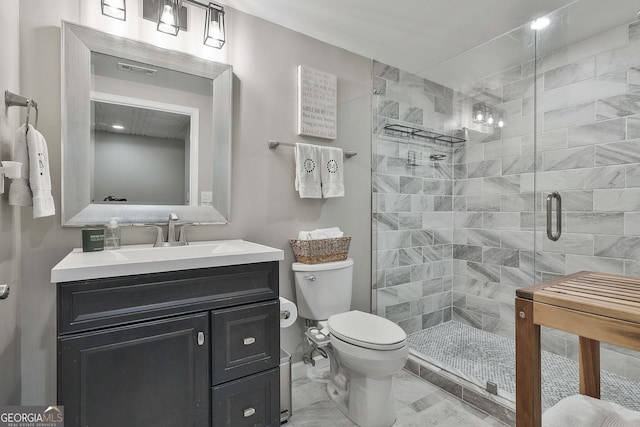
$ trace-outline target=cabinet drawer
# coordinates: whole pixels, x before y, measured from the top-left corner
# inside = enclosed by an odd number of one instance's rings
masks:
[[[213,388],[213,425],[217,427],[243,427],[247,426],[255,427],[280,426],[279,383],[279,369],[277,368],[265,372],[221,385]]]
[[[158,273],[63,283],[58,285],[58,335],[132,323],[137,321],[178,314],[208,310],[219,308],[278,298],[278,262],[270,262],[241,265]]]
[[[216,311],[212,312],[213,360],[213,384],[221,383],[279,366],[279,300]]]

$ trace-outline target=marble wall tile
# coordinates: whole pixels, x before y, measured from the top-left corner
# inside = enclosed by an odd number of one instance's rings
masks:
[[[597,100],[596,105],[596,116],[597,120],[604,120],[619,117],[631,116],[640,113],[640,94],[635,92],[625,94]]]
[[[451,306],[452,302],[452,292],[444,292],[444,293],[432,295],[417,299],[411,301],[411,315],[416,316],[439,311]]]
[[[460,212],[465,212],[466,210],[466,197],[464,196],[454,196],[453,199],[453,211]]]
[[[500,247],[501,243],[501,234],[499,231],[480,229],[468,229],[467,232],[467,244],[479,246]]]
[[[529,269],[523,269],[521,263],[521,268],[505,267],[501,267],[501,274],[500,283],[503,284],[518,287],[526,286],[535,283],[533,267]]]
[[[454,194],[458,196],[461,195],[476,195],[482,193],[483,189],[483,178],[475,178],[473,179],[456,180],[454,183]]]
[[[486,86],[492,88],[504,86],[504,85],[518,81],[522,79],[522,65],[518,65],[495,74],[489,76],[485,78],[484,82]]]
[[[390,287],[400,285],[411,282],[411,268],[406,266],[402,267],[385,267],[385,287],[389,288]],[[398,257],[399,260],[399,254]]]
[[[423,189],[423,179],[421,178],[410,177],[404,176],[399,176],[399,187],[400,193],[405,194],[418,194],[422,193]]]
[[[389,118],[394,119],[399,119],[399,104],[397,101],[387,100],[380,100],[376,106],[376,114]]]
[[[544,90],[547,90],[595,77],[595,57],[593,56],[550,70],[544,73]]]
[[[381,78],[375,77],[373,80],[373,92],[375,95],[384,96],[386,95],[386,82],[385,80]]]
[[[617,142],[599,145],[595,147],[595,157],[596,165],[613,165],[635,163],[640,163],[640,139],[639,139],[629,141]]]
[[[422,179],[422,193],[426,195],[448,195],[452,194],[452,189],[453,185],[451,181],[446,180],[434,179]]]
[[[636,187],[640,186],[640,164],[625,165],[626,187]]]
[[[502,137],[504,139],[512,138],[517,137],[522,137],[533,133],[533,121],[532,116],[525,116],[523,117],[513,116],[508,118],[507,126],[501,129]],[[523,150],[524,148],[524,142],[523,144]]]
[[[624,260],[624,274],[626,275],[640,277],[640,262],[631,260]]]
[[[536,189],[539,191],[555,191],[578,190],[584,189],[584,183],[586,178],[589,173],[589,169],[580,169],[576,170],[547,171],[537,173],[536,178]]]
[[[620,70],[601,75],[594,78],[543,92],[540,96],[537,103],[538,111],[549,111],[597,99],[618,95],[627,91],[627,74],[626,70]]]
[[[399,226],[398,217],[398,213],[374,213],[372,216],[373,221],[373,225],[376,229],[376,231],[387,231],[398,230]]]
[[[491,159],[498,159],[507,156],[516,156],[521,154],[522,150],[522,136],[518,136],[493,142],[490,142],[483,144],[484,152],[484,158],[488,160]]]
[[[468,163],[467,167],[468,178],[491,177],[495,177],[500,175],[502,167],[500,159],[493,159],[479,162]]]
[[[516,291],[516,287],[504,284],[490,282],[486,282],[483,287],[482,294],[483,298],[491,299],[504,304],[514,304],[514,302]]]
[[[626,138],[629,139],[635,139],[640,138],[640,116],[628,116],[626,119],[626,126],[627,124],[626,133],[627,131]],[[640,76],[640,68],[639,71],[638,69]],[[622,120],[621,118],[617,120]],[[640,85],[639,88],[640,90]]]
[[[577,212],[575,213],[567,213],[565,222],[566,232],[571,233],[592,233],[597,234],[620,235],[624,235],[624,214],[621,212],[612,213],[586,212]]]
[[[484,281],[467,277],[453,275],[453,288],[454,292],[458,293],[478,296],[482,296],[483,290]]]
[[[512,267],[519,267],[519,252],[517,249],[495,248],[482,248],[482,264],[497,265]]]
[[[521,193],[519,194],[501,194],[501,212],[519,212],[534,211],[534,193]]]
[[[389,139],[382,135],[378,135],[375,142],[376,152],[379,155],[393,157],[399,157],[399,145],[397,140],[393,140]]]
[[[422,326],[422,320],[420,316],[412,317],[398,322],[396,323],[404,330],[407,335],[417,332],[423,329]]]
[[[579,126],[568,129],[568,144],[570,147],[599,144],[616,141],[620,141],[626,139],[625,122],[623,118],[601,121],[596,123]],[[640,119],[637,122],[638,137],[640,137]],[[637,128],[634,126],[629,126],[634,130]]]
[[[484,178],[484,193],[495,193],[499,194],[510,193],[520,193],[520,176],[510,175],[512,176],[502,176],[496,177]]]
[[[467,172],[467,164],[465,163],[463,164],[456,164],[454,167],[454,179],[456,180],[465,179],[468,177]]]
[[[550,130],[580,125],[594,122],[596,104],[594,101],[550,111],[544,113],[543,118],[545,131]],[[617,117],[618,116],[608,117],[601,116],[600,121],[609,118]]]
[[[445,282],[441,276],[440,278],[430,279],[422,281],[422,296],[428,296],[436,294],[441,293],[447,290],[452,290],[450,289],[445,289],[444,282]]]
[[[372,191],[380,193],[399,193],[399,187],[400,189],[399,181],[399,177],[379,174],[374,174],[374,178],[372,184]]]
[[[444,310],[440,310],[435,312],[429,313],[422,315],[422,329],[427,329],[438,325],[443,323],[443,314],[445,310],[450,310],[449,308]]]
[[[566,191],[562,193],[562,205],[563,211],[567,212],[572,211],[591,211],[593,208],[593,191],[587,190],[583,190],[581,191]]]
[[[467,211],[484,212],[500,212],[500,194],[487,194],[489,195],[475,196],[467,196]]]
[[[571,148],[564,150],[548,151],[543,154],[543,170],[548,171],[573,169],[593,167],[594,163],[594,152],[593,147],[588,147],[584,148]]]
[[[397,323],[410,317],[411,309],[411,302],[404,302],[403,303],[387,306],[385,308],[385,317],[388,319]]]
[[[374,76],[382,78],[386,80],[397,82],[399,81],[400,70],[399,69],[383,63],[375,60],[373,62],[373,72]]]
[[[505,102],[526,97],[533,96],[534,82],[533,76],[530,76],[515,82],[504,85],[503,90],[503,101]]]
[[[628,45],[615,49],[600,53],[596,55],[596,74],[599,75],[640,65],[640,52],[635,44],[629,44]]]
[[[462,245],[453,245],[453,255],[454,259],[458,259],[465,260],[469,261],[482,262],[482,247],[478,246]]]
[[[505,232],[501,232],[501,246],[504,248],[519,249],[533,251],[535,246],[534,235],[533,231],[507,231]]]
[[[575,234],[563,233],[561,239],[555,242],[547,239],[542,240],[542,250],[546,252],[550,252],[567,254],[586,255],[594,255],[594,236],[587,234]]]
[[[383,250],[396,249],[403,248],[411,246],[411,231],[386,231],[378,230],[376,234],[376,242],[378,250]]]
[[[628,236],[640,236],[640,212],[628,212],[624,214],[624,234]]]
[[[433,174],[434,178],[438,179],[447,180],[452,180],[454,172],[453,169],[453,164],[449,163],[439,162],[437,163],[433,162],[432,164]],[[435,150],[433,152],[437,154]],[[446,153],[441,153],[444,154]]]
[[[421,230],[410,230],[411,240],[411,246],[429,246],[434,244],[434,235],[432,231],[423,229]]]
[[[523,152],[530,154],[545,152],[546,151],[563,149],[568,147],[568,129],[564,128],[544,132],[540,132],[535,135],[535,142],[533,133],[523,136]]]
[[[434,211],[444,211],[451,212],[453,209],[453,197],[451,196],[435,196],[434,199]]]
[[[629,188],[627,189],[618,189],[594,190],[593,194],[594,202],[594,212],[619,212],[640,211],[640,188]]]
[[[445,87],[439,84],[424,78],[423,91],[426,93],[433,94],[433,95],[445,98],[452,99],[452,92],[447,91]]]
[[[424,110],[421,108],[411,106],[407,106],[403,104],[400,104],[399,115],[401,120],[410,123],[419,125],[423,125]]]
[[[453,104],[452,99],[443,98],[436,96],[435,99],[435,103],[434,108],[436,112],[446,115],[451,116],[453,115]]]
[[[466,163],[471,162],[476,162],[480,161],[484,159],[484,151],[482,145],[471,145],[470,141],[466,141],[470,144],[466,144],[464,148],[456,148],[454,152],[454,164]]]
[[[386,157],[386,167],[385,174],[390,175],[411,175],[411,169],[408,164],[406,158],[402,158],[394,157],[388,156],[390,157]]]
[[[604,273],[619,274],[624,274],[624,261],[621,259],[608,258],[585,256],[566,254],[566,274],[570,274],[581,271],[596,271]]]
[[[640,237],[636,236],[604,236],[596,235],[594,243],[595,249],[594,254],[597,256],[604,257],[628,259],[637,261],[640,260]]]
[[[628,25],[628,32],[629,42],[634,42],[640,40],[640,22],[634,22]]]
[[[437,228],[433,230],[434,234],[434,244],[451,244],[453,241],[453,228]]]
[[[466,276],[480,280],[492,282],[499,282],[500,278],[500,267],[498,266],[487,265],[475,262],[467,262],[467,269]]]
[[[564,274],[566,269],[565,264],[566,257],[567,255],[563,253],[551,253],[539,252],[535,253],[535,259],[534,256],[534,252],[524,251],[520,251],[520,265],[522,269],[541,271],[560,274]]]
[[[452,312],[452,320],[480,329],[482,328],[482,314],[476,313],[463,309],[457,307],[453,307]]]
[[[401,195],[378,193],[376,202],[377,208],[377,212],[412,212],[411,200],[411,196],[407,195]]]
[[[415,212],[434,211],[435,207],[435,200],[433,196],[415,195],[410,195],[411,203],[411,211]]]
[[[421,247],[415,247],[413,248],[399,249],[399,266],[406,266],[423,263],[423,256]]]
[[[482,213],[476,212],[453,212],[453,228],[482,228]]]
[[[483,214],[483,228],[491,230],[518,230],[520,227],[520,213],[504,212],[487,212]]]
[[[625,187],[625,167],[616,165],[617,166],[612,166],[593,168],[589,169],[585,176],[584,187],[586,189],[596,189],[619,188]]]
[[[534,155],[525,155],[523,156],[516,156],[504,157],[502,160],[502,176],[507,175],[527,173],[533,172],[534,162]]]
[[[426,212],[422,214],[422,228],[428,229],[439,228],[451,228],[453,224],[453,218],[451,212]]]
[[[439,261],[444,259],[444,245],[433,245],[431,246],[427,246],[423,247],[423,262],[426,263],[434,261]]]
[[[422,229],[422,213],[398,213],[398,226],[400,230],[411,230]]]
[[[472,312],[497,318],[501,317],[500,316],[500,303],[489,299],[485,298],[476,297],[472,295],[466,295],[466,309]]]

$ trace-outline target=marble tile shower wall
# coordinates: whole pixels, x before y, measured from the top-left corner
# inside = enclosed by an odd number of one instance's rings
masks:
[[[417,137],[411,138],[383,129],[388,124],[397,124],[449,134],[453,115],[453,90],[379,62],[374,62],[374,105],[373,220],[374,263],[373,305],[376,312],[396,322],[409,334],[451,319],[453,251],[453,150],[451,145]],[[444,160],[433,161],[429,158],[434,154],[445,154]]]
[[[454,109],[459,110],[477,100],[483,100],[507,112],[508,125],[499,136],[470,131],[468,142],[454,153],[453,216],[453,301],[452,318],[478,328],[514,338],[514,294],[518,287],[582,270],[592,270],[640,277],[640,32],[640,22],[628,25],[625,40],[620,46],[559,65],[557,55],[539,60],[537,83],[537,143],[535,153],[533,136],[534,90],[533,62],[517,66],[477,83],[475,91],[454,94]],[[603,345],[602,365],[604,369],[640,380],[640,358],[638,353]],[[554,242],[546,238],[545,196],[552,191],[561,192],[563,231],[560,241]],[[573,336],[545,330],[542,343],[546,350],[572,358],[577,356],[577,343]]]

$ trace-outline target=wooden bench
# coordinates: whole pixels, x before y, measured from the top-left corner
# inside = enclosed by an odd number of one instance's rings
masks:
[[[600,341],[640,351],[640,278],[592,272],[580,272],[568,276],[519,289],[516,293],[515,309],[516,327],[516,422],[518,427],[540,427],[542,418],[540,325],[579,335],[579,358],[580,394],[600,399]]]

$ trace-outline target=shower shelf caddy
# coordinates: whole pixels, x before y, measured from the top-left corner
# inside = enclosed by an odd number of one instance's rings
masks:
[[[420,138],[434,141],[435,142],[441,142],[453,144],[461,143],[466,141],[465,139],[453,136],[438,133],[418,128],[397,124],[390,124],[383,127],[385,134],[392,136],[408,138]]]

